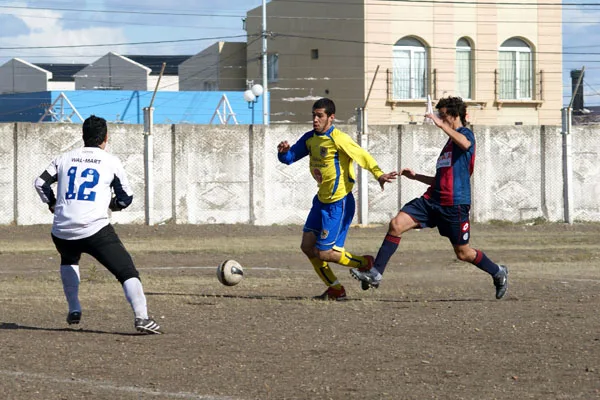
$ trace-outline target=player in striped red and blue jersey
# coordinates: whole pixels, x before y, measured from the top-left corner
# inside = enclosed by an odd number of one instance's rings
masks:
[[[469,262],[491,275],[496,289],[496,298],[501,299],[507,290],[508,282],[508,268],[491,261],[482,251],[474,249],[469,245],[470,233],[469,215],[471,203],[471,190],[470,179],[474,168],[476,144],[474,134],[466,125],[466,106],[462,99],[457,97],[448,97],[440,100],[436,106],[440,114],[429,113],[425,116],[431,119],[437,127],[441,128],[448,138],[437,160],[435,177],[418,174],[406,167],[400,172],[401,176],[430,185],[424,195],[407,203],[390,222],[387,234],[379,250],[372,268],[362,267],[351,269],[351,274],[362,283],[362,289],[379,286],[384,271],[391,257],[397,249],[403,233],[414,228],[430,228],[437,227],[440,234],[449,239],[459,260]]]

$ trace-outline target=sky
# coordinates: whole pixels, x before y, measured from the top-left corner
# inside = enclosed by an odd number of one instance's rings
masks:
[[[173,0],[169,2],[154,0],[82,0],[76,3],[71,0],[0,1],[0,65],[15,57],[34,63],[89,63],[101,57],[110,51],[131,55],[152,54],[193,55],[217,41],[246,41],[242,20],[247,11],[262,4],[262,0]],[[563,0],[563,103],[568,104],[571,99],[571,70],[585,68],[584,89],[586,106],[600,106],[600,2],[585,2],[574,0]],[[319,1],[311,0],[312,6],[317,6]]]

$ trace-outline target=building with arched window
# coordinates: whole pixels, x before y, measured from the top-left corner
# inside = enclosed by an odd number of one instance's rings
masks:
[[[555,0],[533,3],[425,2],[324,0],[309,8],[302,2],[272,0],[267,4],[268,60],[271,122],[309,122],[312,102],[321,97],[331,97],[336,103],[338,120],[350,122],[356,114],[355,109],[367,105],[370,124],[395,124],[422,123],[428,94],[434,101],[447,96],[460,96],[468,102],[470,122],[482,125],[560,125],[562,102],[562,16],[561,1]],[[248,79],[260,80],[262,73],[261,40],[249,40],[247,47],[247,67]],[[262,11],[260,6],[248,12],[246,22],[248,37],[254,38],[261,35]]]

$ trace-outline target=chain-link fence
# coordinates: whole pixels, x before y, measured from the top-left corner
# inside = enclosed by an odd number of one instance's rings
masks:
[[[304,125],[243,126],[239,125],[156,125],[153,129],[152,152],[153,156],[152,185],[146,186],[143,125],[109,125],[109,151],[117,155],[123,162],[134,192],[134,202],[126,211],[112,214],[113,221],[119,223],[176,223],[209,224],[213,223],[270,225],[275,224],[303,224],[318,187],[309,172],[307,159],[288,166],[278,162],[276,146],[283,139],[294,143],[308,128]],[[559,127],[513,126],[474,126],[477,148],[473,186],[472,220],[479,222],[501,220],[517,222],[540,219],[564,221],[563,137]],[[33,181],[56,155],[82,144],[80,124],[20,124],[0,124],[0,204],[5,212],[0,217],[0,224],[51,224],[52,216],[40,201],[33,187]],[[434,175],[437,156],[448,137],[439,129],[429,125],[403,125],[399,126],[369,126],[368,149],[384,171],[409,167],[420,173]],[[575,221],[600,221],[600,142],[594,127],[574,128],[572,134],[573,211]],[[386,224],[408,200],[423,194],[427,187],[417,182],[401,179],[382,190],[371,175],[367,174],[368,219],[360,219],[358,211],[354,222]],[[356,126],[337,126],[358,140]],[[361,181],[353,188],[358,201],[358,192]],[[147,198],[154,207],[146,211]]]

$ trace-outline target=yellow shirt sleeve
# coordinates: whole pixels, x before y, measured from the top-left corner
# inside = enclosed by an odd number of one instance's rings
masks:
[[[332,138],[334,139],[336,146],[341,149],[353,160],[361,167],[371,172],[376,180],[384,173],[378,165],[375,159],[370,154],[370,153],[357,144],[349,135],[336,129],[332,134]]]

